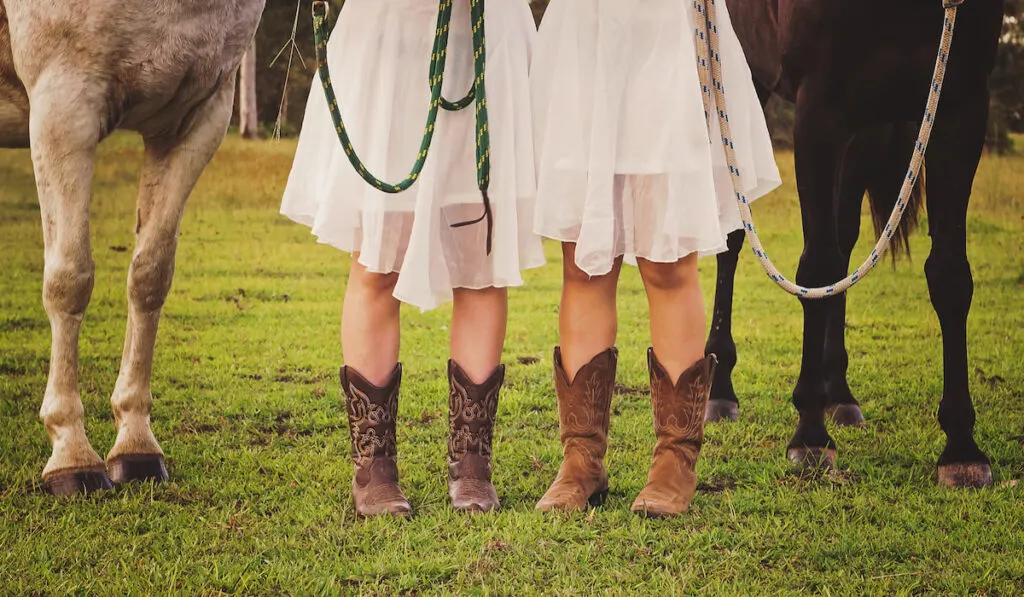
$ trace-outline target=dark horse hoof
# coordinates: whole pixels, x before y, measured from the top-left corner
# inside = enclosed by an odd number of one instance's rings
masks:
[[[731,400],[709,400],[706,406],[705,413],[705,422],[734,421],[738,420],[738,403],[732,401]]]
[[[982,488],[992,486],[993,480],[990,465],[986,463],[958,463],[938,466],[938,480],[940,485],[952,488]]]
[[[57,496],[72,496],[78,494],[89,494],[97,491],[112,489],[113,485],[105,470],[72,470],[55,473],[44,478],[43,489],[50,494]]]
[[[152,480],[156,482],[161,482],[169,479],[163,456],[158,454],[139,454],[135,455],[125,454],[113,458],[107,463],[111,479],[116,485],[132,481],[145,481]]]
[[[787,449],[787,457],[799,470],[823,470],[828,471],[833,470],[836,456],[836,450],[829,448],[805,447]]]
[[[838,426],[863,427],[865,420],[861,411],[857,404],[840,404],[828,407],[826,412]]]

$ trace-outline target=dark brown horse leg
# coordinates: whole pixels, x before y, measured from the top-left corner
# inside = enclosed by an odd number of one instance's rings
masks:
[[[826,324],[824,361],[825,375],[825,390],[827,398],[826,413],[838,426],[861,426],[865,421],[858,402],[853,395],[848,382],[847,374],[849,359],[845,343],[846,293],[836,298]]]
[[[798,96],[794,140],[795,162],[804,238],[804,250],[801,257],[796,280],[802,286],[825,286],[843,277],[846,263],[840,251],[837,236],[834,194],[841,161],[851,133],[834,110],[829,109],[830,99],[811,92],[805,87]],[[801,300],[804,313],[803,349],[800,375],[793,393],[793,403],[799,413],[799,424],[787,448],[787,457],[799,466],[830,468],[835,460],[836,446],[825,427],[825,411],[827,400],[824,360],[826,325],[830,314],[842,306],[838,297],[819,300]]]
[[[738,419],[739,406],[738,399],[733,386],[731,376],[737,361],[737,352],[731,329],[735,276],[739,254],[742,248],[745,234],[743,230],[736,230],[727,236],[727,251],[717,256],[717,277],[715,299],[711,330],[705,348],[706,354],[715,354],[718,358],[719,364],[715,372],[710,396],[705,415],[706,422],[714,422],[724,420],[733,421]],[[772,91],[755,80],[754,86],[762,107],[766,106],[772,95]]]
[[[717,278],[714,308],[711,329],[705,348],[706,354],[716,354],[719,364],[714,375],[710,398],[706,408],[705,419],[708,423],[723,420],[737,420],[739,407],[737,396],[732,385],[731,374],[737,362],[737,352],[731,330],[734,282],[738,259],[744,240],[744,231],[738,230],[729,234],[727,238],[728,251],[717,255]]]
[[[897,168],[886,168],[879,160],[892,159],[906,163],[912,145],[908,145],[906,156],[887,156],[894,127],[886,126],[858,133],[847,147],[842,162],[837,198],[839,211],[836,225],[844,275],[848,273],[850,259],[860,233],[860,218],[865,190],[871,187],[873,192],[897,194],[904,174]],[[847,374],[849,359],[845,343],[846,305],[847,297],[845,293],[833,300],[826,327],[824,352],[825,386],[828,401],[827,412],[836,424],[843,426],[857,426],[863,424],[864,419],[857,401],[850,390]],[[886,176],[884,181],[879,173],[884,171],[887,175],[894,171],[896,176]]]
[[[927,184],[928,220],[932,246],[925,268],[931,300],[939,320],[943,343],[944,388],[938,414],[939,423],[947,437],[947,443],[938,463],[938,479],[941,484],[953,487],[975,487],[991,485],[992,477],[988,459],[977,445],[973,436],[975,413],[968,386],[967,333],[966,325],[973,294],[973,281],[966,251],[966,218],[971,189],[982,151],[988,111],[988,94],[983,90],[972,100],[940,110],[927,156],[928,173]]]

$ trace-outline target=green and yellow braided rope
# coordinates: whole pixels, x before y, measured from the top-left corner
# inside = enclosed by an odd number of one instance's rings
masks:
[[[342,117],[331,80],[326,50],[329,37],[327,26],[328,7],[326,2],[318,0],[313,3],[313,20],[317,66],[330,113],[339,139],[346,156],[359,175],[371,186],[385,193],[401,193],[412,187],[422,172],[431,147],[439,110],[458,111],[476,103],[476,163],[478,187],[482,193],[484,213],[479,219],[457,223],[453,227],[472,225],[486,220],[487,226],[486,250],[489,255],[492,247],[493,217],[488,194],[490,178],[490,143],[485,85],[486,49],[484,0],[470,0],[473,39],[475,79],[466,97],[454,102],[444,99],[442,92],[452,14],[453,0],[440,0],[434,44],[430,64],[429,80],[431,99],[421,147],[410,173],[405,179],[397,183],[388,183],[373,175],[356,152]]]

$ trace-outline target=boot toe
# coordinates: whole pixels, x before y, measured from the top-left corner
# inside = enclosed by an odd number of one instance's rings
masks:
[[[397,485],[389,484],[383,484],[363,488],[353,487],[353,493],[357,514],[361,517],[367,518],[384,515],[389,515],[399,517],[407,517],[411,515],[412,510],[411,506],[401,490]]]
[[[637,497],[631,507],[632,512],[638,515],[651,518],[663,518],[677,516],[688,511],[691,499],[677,492],[673,495],[651,487],[645,487]]]
[[[585,487],[560,483],[555,482],[536,505],[536,510],[543,512],[557,511],[574,512],[587,510],[588,506],[596,507],[603,504],[608,494],[608,486],[604,487],[595,491],[588,491]]]
[[[536,506],[536,510],[543,512],[561,511],[570,512],[581,511],[585,509],[587,501],[579,490],[573,490],[567,491],[563,490],[555,492],[550,491],[543,496]]]
[[[478,479],[469,478],[450,482],[449,492],[453,508],[458,511],[481,513],[496,511],[501,506],[495,489],[489,481]]]
[[[363,518],[370,518],[387,515],[403,518],[411,516],[411,505],[406,501],[395,501],[364,503],[358,504],[356,507],[358,515]]]

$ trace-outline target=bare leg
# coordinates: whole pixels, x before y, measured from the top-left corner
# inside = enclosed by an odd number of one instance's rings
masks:
[[[454,302],[450,344],[451,357],[469,377],[473,383],[482,384],[491,376],[501,359],[505,338],[508,310],[507,288],[487,288],[479,290],[456,289],[454,293]]]
[[[692,254],[674,263],[658,263],[639,259],[638,264],[644,283],[650,308],[650,324],[653,347],[659,361],[673,381],[704,356],[704,342],[706,330],[705,312],[699,283],[696,254]]]
[[[400,342],[400,302],[393,296],[398,274],[378,274],[370,272],[358,262],[358,255],[354,254],[346,290],[342,316],[341,339],[345,363],[372,384],[378,386],[384,386],[391,377],[398,362]]]
[[[94,282],[94,272],[89,233],[89,209],[96,147],[100,138],[101,124],[96,118],[90,98],[97,95],[85,83],[77,84],[66,74],[44,73],[32,86],[31,143],[43,227],[45,263],[44,272],[43,302],[51,323],[52,339],[49,376],[40,414],[54,448],[42,474],[49,490],[59,495],[110,487],[103,462],[91,446],[85,434],[78,382],[78,342],[81,323],[90,300]],[[78,93],[68,95],[69,87]]]
[[[592,277],[575,265],[575,243],[563,243],[563,289],[559,319],[561,352],[563,366],[570,381],[574,378],[577,371],[597,355],[615,344],[617,328],[616,292],[622,261],[619,257],[607,275]]]
[[[190,128],[179,137],[145,137],[146,148],[137,208],[136,246],[129,272],[127,290],[129,309],[125,342],[120,371],[111,399],[112,408],[118,430],[117,439],[107,458],[112,480],[116,483],[142,479],[164,480],[167,476],[162,451],[150,427],[150,412],[152,407],[151,378],[155,344],[161,312],[172,282],[180,223],[185,204],[203,170],[221,143],[230,118],[234,89],[226,83],[196,113]]]

